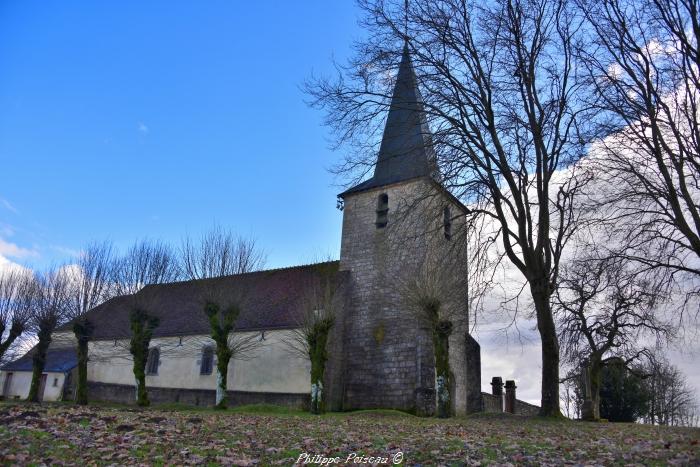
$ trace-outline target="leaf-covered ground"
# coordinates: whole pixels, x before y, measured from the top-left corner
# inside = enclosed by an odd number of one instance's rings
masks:
[[[446,420],[424,419],[398,413],[376,411],[326,415],[321,417],[262,407],[251,407],[222,413],[208,410],[158,409],[140,410],[122,407],[79,407],[61,404],[35,405],[0,403],[0,464],[7,465],[164,465],[202,464],[207,465],[293,465],[304,452],[310,461],[325,458],[327,463],[338,457],[338,465],[343,465],[351,453],[350,465],[357,465],[362,456],[379,458],[371,460],[378,465],[402,459],[404,465],[635,465],[700,465],[700,429],[666,428],[628,424],[592,423],[530,419],[508,416],[479,416]]]

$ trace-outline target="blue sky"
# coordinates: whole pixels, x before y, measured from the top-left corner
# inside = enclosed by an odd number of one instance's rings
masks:
[[[335,207],[338,180],[326,170],[343,156],[330,150],[329,135],[321,123],[321,113],[306,106],[300,84],[312,74],[331,74],[333,57],[341,62],[348,56],[353,40],[361,35],[354,2],[305,1],[301,2],[266,1],[244,2],[64,2],[8,1],[0,4],[0,257],[37,267],[61,261],[92,239],[110,239],[121,248],[142,237],[155,237],[177,244],[185,234],[197,235],[215,223],[255,238],[268,254],[268,267],[292,265],[339,252],[341,214]]]
[[[143,237],[160,238],[177,245],[185,234],[198,235],[216,223],[245,235],[253,236],[268,254],[268,267],[296,265],[339,254],[342,213],[335,208],[339,181],[326,169],[342,159],[342,153],[331,151],[328,130],[322,126],[322,112],[308,108],[300,85],[312,74],[332,74],[332,58],[342,63],[350,54],[353,40],[363,34],[357,23],[358,12],[353,1],[156,2],[44,2],[27,0],[0,2],[0,268],[9,261],[40,268],[67,260],[90,240],[111,239],[120,249]],[[484,348],[484,388],[494,373],[508,378],[515,370],[514,355]],[[538,400],[538,371],[520,385],[523,399]],[[537,347],[524,347],[518,361],[537,361]]]

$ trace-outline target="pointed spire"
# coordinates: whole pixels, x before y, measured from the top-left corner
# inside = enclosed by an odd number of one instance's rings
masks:
[[[407,40],[404,45],[403,51],[376,165],[372,178],[348,190],[344,194],[364,190],[420,177],[431,177],[437,174],[434,152],[432,148],[431,139],[414,69],[411,60]]]
[[[404,48],[406,48],[408,41],[408,16],[409,0],[405,0],[404,5]]]
[[[397,76],[393,95],[374,174],[374,178],[380,181],[398,181],[421,176],[429,176],[433,174],[435,161],[430,139],[429,130],[407,42],[403,49],[402,58]]]

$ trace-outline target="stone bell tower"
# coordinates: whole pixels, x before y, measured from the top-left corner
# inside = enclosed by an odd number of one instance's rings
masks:
[[[342,336],[342,364],[340,390],[333,391],[336,395],[335,409],[391,408],[429,415],[435,411],[435,366],[431,328],[419,318],[407,299],[407,284],[426,266],[428,258],[438,253],[454,260],[456,267],[466,266],[465,252],[457,246],[464,238],[466,207],[440,185],[435,156],[410,54],[405,45],[373,177],[339,195],[343,202],[343,219],[340,270],[349,272],[348,304],[339,324]],[[450,339],[450,365],[453,376],[451,392],[456,413],[466,412],[467,398],[466,339],[468,327],[466,286],[461,290],[455,286],[444,306],[451,307],[454,329]],[[462,272],[453,269],[450,274],[457,278]]]

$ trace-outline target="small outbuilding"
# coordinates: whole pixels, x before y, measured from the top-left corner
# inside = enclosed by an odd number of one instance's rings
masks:
[[[48,401],[71,400],[74,396],[74,382],[76,378],[77,356],[74,348],[55,348],[48,351],[45,367],[41,377],[39,392],[40,400]],[[3,400],[26,399],[28,395],[32,377],[32,369],[34,348],[21,358],[5,365],[0,370],[0,386],[2,390],[2,396]]]

